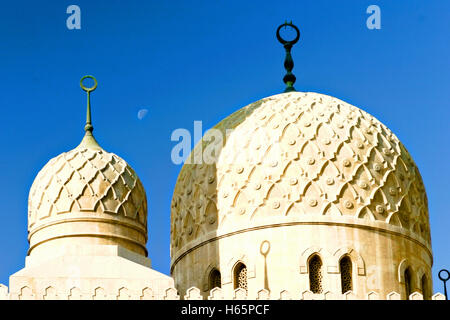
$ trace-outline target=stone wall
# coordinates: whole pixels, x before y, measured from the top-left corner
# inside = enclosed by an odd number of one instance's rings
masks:
[[[68,292],[62,293],[52,286],[47,287],[43,292],[34,292],[28,287],[23,287],[18,296],[11,296],[6,286],[0,284],[0,300],[178,300],[182,299],[187,300],[204,300],[200,289],[193,287],[187,290],[186,295],[180,296],[175,288],[171,287],[166,289],[164,294],[160,296],[155,295],[152,289],[148,287],[142,288],[141,292],[133,292],[124,287],[115,292],[106,292],[103,288],[99,287],[89,293],[81,292],[79,288],[75,287]],[[252,297],[248,297],[246,291],[242,289],[235,289],[232,297],[225,297],[224,292],[219,288],[215,288],[210,291],[207,300],[223,300],[227,299],[232,300],[356,300],[355,294],[351,291],[344,294],[337,294],[329,291],[321,294],[314,294],[310,291],[305,291],[301,293],[291,293],[286,290],[277,293],[268,291],[264,289],[258,291],[256,296]],[[400,294],[396,292],[389,293],[386,297],[382,297],[374,291],[367,294],[365,300],[400,300]],[[423,300],[422,293],[415,292],[410,295],[410,300]],[[437,293],[432,296],[432,300],[445,300],[445,296],[441,293]]]

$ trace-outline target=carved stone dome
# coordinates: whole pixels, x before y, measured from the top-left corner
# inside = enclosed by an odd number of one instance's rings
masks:
[[[116,244],[143,255],[147,255],[146,245],[147,239],[147,203],[145,191],[140,180],[132,168],[120,157],[101,148],[95,140],[89,130],[80,145],[71,151],[61,154],[49,161],[38,174],[33,183],[29,193],[28,212],[28,224],[30,248],[29,252],[33,254],[37,251],[42,255],[47,254],[65,244]]]
[[[317,223],[324,221],[355,225],[369,224],[379,229],[393,229],[426,244],[430,248],[430,235],[427,198],[420,174],[411,156],[396,136],[382,123],[364,111],[334,97],[315,93],[292,92],[275,95],[253,103],[237,111],[214,127],[224,133],[229,129],[234,129],[228,133],[215,163],[211,164],[194,163],[195,154],[204,153],[212,145],[205,138],[196,146],[190,159],[191,163],[185,163],[178,177],[171,205],[171,237],[172,263],[190,249],[213,238],[236,233],[243,229],[302,221]]]
[[[80,80],[80,86],[87,94],[87,108],[85,134],[79,146],[50,160],[37,175],[30,190],[28,205],[28,238],[30,245],[29,254],[35,257],[45,258],[68,251],[70,247],[78,246],[85,249],[87,245],[117,245],[142,255],[147,255],[147,203],[145,191],[136,173],[122,158],[101,148],[92,133],[90,93],[96,89],[97,81],[93,76],[87,75]],[[88,88],[82,82],[87,78],[93,80],[95,85]]]

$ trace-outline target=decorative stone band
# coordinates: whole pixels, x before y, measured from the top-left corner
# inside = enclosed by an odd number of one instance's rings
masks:
[[[432,265],[433,259],[431,249],[429,244],[422,238],[416,234],[410,231],[400,227],[391,225],[381,221],[368,221],[362,220],[360,224],[355,219],[342,217],[334,219],[330,217],[314,217],[315,221],[311,221],[310,217],[305,216],[304,218],[298,218],[282,223],[269,223],[277,221],[272,217],[255,226],[244,228],[231,232],[226,229],[219,229],[218,232],[211,232],[193,241],[189,242],[179,250],[173,250],[171,262],[171,274],[177,263],[189,253],[209,243],[238,234],[248,232],[264,229],[303,225],[321,225],[356,228],[374,231],[381,233],[389,234],[405,238],[421,246],[427,253]]]
[[[47,255],[51,253],[56,245],[65,243],[67,238],[71,242],[83,244],[118,244],[132,251],[145,256],[148,254],[146,247],[147,237],[146,229],[142,225],[138,224],[131,220],[131,223],[122,217],[118,218],[106,218],[79,216],[68,219],[62,219],[50,221],[31,230],[28,237],[30,246],[27,254],[41,254]]]
[[[100,286],[87,292],[81,288],[74,287],[67,291],[63,291],[55,284],[54,286],[50,285],[39,292],[35,292],[30,288],[26,286],[21,288],[20,292],[14,293],[8,292],[8,288],[0,283],[0,300],[180,300],[180,296],[175,288],[171,287],[168,288],[158,295],[156,291],[149,287],[143,287],[137,290],[132,290],[125,287],[115,288],[110,293]],[[256,292],[256,296],[251,297],[247,295],[246,290],[240,288],[233,291],[231,297],[227,297],[222,288],[215,288],[211,290],[208,297],[204,298],[201,294],[201,290],[195,287],[190,287],[182,298],[185,300],[223,300],[227,299],[238,300],[354,300],[357,298],[351,290],[344,294],[338,294],[329,291],[321,294],[314,294],[310,291],[305,291],[301,293],[292,293],[286,290],[277,293],[262,289]],[[365,295],[365,300],[401,300],[401,295],[396,292],[392,292],[384,296],[380,296],[377,292],[373,291]],[[414,292],[409,297],[410,300],[423,300],[423,295],[419,292]],[[441,293],[437,293],[432,296],[431,300],[445,300],[445,296]]]

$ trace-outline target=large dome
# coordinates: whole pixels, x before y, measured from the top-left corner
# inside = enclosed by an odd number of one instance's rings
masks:
[[[214,127],[224,132],[231,128],[215,164],[205,164],[185,163],[177,181],[172,201],[171,234],[172,264],[189,250],[211,239],[238,232],[245,229],[301,221],[319,223],[326,221],[351,225],[370,225],[377,228],[395,230],[420,241],[430,248],[430,234],[426,194],[420,174],[409,153],[395,135],[384,125],[372,116],[358,108],[336,98],[315,93],[291,92],[272,96],[251,104],[237,111]],[[204,152],[208,147],[208,141],[202,140],[194,149],[193,154]]]
[[[70,151],[59,155],[48,162],[38,174],[30,189],[29,198],[28,221],[30,253],[37,249],[42,251],[46,244],[57,241],[61,244],[66,240],[71,243],[78,242],[82,243],[119,244],[133,251],[146,255],[147,229],[147,205],[145,191],[140,180],[132,168],[121,158],[102,149],[97,143],[89,131],[78,147]]]

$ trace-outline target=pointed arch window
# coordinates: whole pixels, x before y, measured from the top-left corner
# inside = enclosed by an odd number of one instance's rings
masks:
[[[406,300],[409,300],[409,296],[411,295],[412,291],[412,273],[410,268],[409,267],[405,269],[404,274],[405,288]]]
[[[344,256],[340,261],[339,265],[340,269],[341,279],[341,283],[342,293],[345,293],[352,290],[352,264],[351,260],[349,256]]]
[[[209,290],[211,290],[217,287],[220,288],[221,288],[221,275],[220,271],[214,268],[210,273],[209,276]]]
[[[430,296],[428,286],[428,280],[425,274],[424,274],[421,279],[421,286],[423,298],[425,300],[429,300],[430,298]]]
[[[241,288],[247,291],[248,290],[247,279],[247,268],[244,264],[240,262],[235,266],[234,271],[234,289]]]
[[[315,255],[309,259],[309,269],[310,291],[314,293],[322,293],[322,262],[319,256]]]

